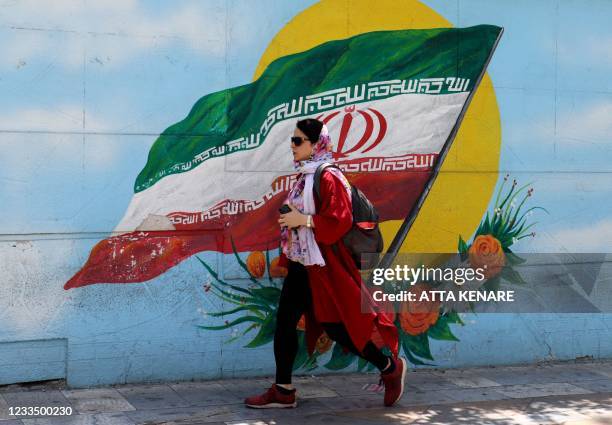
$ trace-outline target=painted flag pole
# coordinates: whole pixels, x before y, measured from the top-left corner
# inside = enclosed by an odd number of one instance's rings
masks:
[[[404,220],[390,252],[399,249],[434,179],[502,31],[500,27],[488,24],[465,28],[447,28],[369,32],[341,40],[329,41],[306,51],[277,59],[252,83],[205,95],[196,102],[186,118],[165,130],[153,144],[144,167],[135,181],[132,200],[112,236],[99,242],[93,247],[86,263],[63,287],[67,289],[98,283],[132,283],[150,280],[198,252],[213,251],[225,254],[274,248],[279,242],[277,212],[295,178],[287,139],[293,130],[297,119],[315,116],[326,122],[337,145],[334,159],[350,180],[361,189],[378,209],[381,221]]]
[[[393,240],[375,268],[389,268],[393,262],[405,240],[408,233],[420,210],[435,180],[447,154],[455,138],[468,107],[484,75],[503,33],[503,27],[500,27],[499,34],[492,47],[484,65],[474,85],[473,89],[470,93],[441,151],[435,164],[431,175],[425,184],[425,187],[418,200],[413,206],[409,213],[400,226]],[[373,282],[372,274],[367,282]]]

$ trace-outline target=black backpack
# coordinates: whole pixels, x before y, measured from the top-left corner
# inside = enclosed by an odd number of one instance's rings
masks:
[[[374,255],[368,256],[362,260],[361,255],[367,253],[380,253],[383,249],[383,240],[378,223],[379,217],[375,208],[363,193],[355,186],[351,185],[352,212],[353,220],[352,226],[349,230],[342,238],[345,245],[349,250],[358,269],[368,269],[374,267],[377,259]],[[330,167],[341,169],[334,164],[324,163],[319,166],[315,172],[313,185],[316,195],[320,198],[320,183],[321,175],[325,168]]]

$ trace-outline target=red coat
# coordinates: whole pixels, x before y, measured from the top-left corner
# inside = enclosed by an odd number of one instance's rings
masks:
[[[306,266],[308,273],[313,303],[313,308],[305,314],[305,328],[308,353],[312,354],[317,341],[323,330],[319,322],[343,322],[355,346],[361,351],[371,338],[379,347],[386,345],[396,357],[398,353],[398,331],[393,323],[394,313],[379,313],[375,311],[376,304],[363,284],[358,270],[349,252],[340,238],[350,229],[352,222],[351,201],[340,180],[330,172],[323,172],[320,182],[320,202],[315,195],[316,213],[313,217],[315,238],[325,261],[325,266]],[[282,253],[278,264],[287,267],[289,259]],[[337,241],[338,255],[334,252],[331,245]],[[366,300],[363,313],[361,302],[362,292]]]

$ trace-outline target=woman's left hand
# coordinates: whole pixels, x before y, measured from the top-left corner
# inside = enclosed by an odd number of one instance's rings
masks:
[[[291,211],[285,214],[280,214],[280,218],[278,222],[282,227],[287,226],[285,227],[293,228],[298,227],[303,225],[305,226],[307,222],[307,215],[300,213],[293,205],[289,204],[288,205]]]

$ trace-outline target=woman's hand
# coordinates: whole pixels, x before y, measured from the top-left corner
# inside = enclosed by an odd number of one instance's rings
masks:
[[[307,215],[300,213],[293,205],[289,204],[288,205],[291,211],[285,214],[280,214],[280,218],[277,222],[283,227],[295,228],[301,226],[305,226],[307,222]]]

